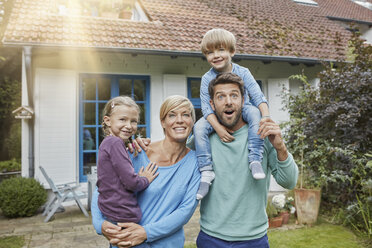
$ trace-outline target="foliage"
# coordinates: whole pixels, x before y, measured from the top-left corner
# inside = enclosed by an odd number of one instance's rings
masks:
[[[43,187],[39,182],[32,178],[13,177],[5,180],[1,182],[0,187],[0,208],[5,216],[10,217],[17,217],[30,216],[34,215],[37,210],[46,202],[47,196],[46,190]]]
[[[270,200],[267,204],[266,211],[267,214],[269,218],[271,218],[279,216],[279,213],[277,209],[272,203]]]
[[[1,237],[0,240],[0,248],[21,248],[25,245],[25,241],[23,236],[11,236],[7,237]]]
[[[285,136],[289,149],[300,166],[300,178],[301,186],[308,187],[322,187],[322,205],[326,207],[344,206],[355,200],[355,195],[363,194],[361,185],[372,176],[372,166],[365,166],[368,160],[367,153],[371,153],[372,143],[372,114],[372,86],[372,46],[364,46],[356,33],[351,41],[355,60],[351,62],[339,62],[336,67],[332,65],[325,65],[325,70],[320,73],[320,80],[319,87],[315,87],[309,84],[305,75],[297,75],[291,78],[301,80],[304,84],[299,94],[294,95],[287,91],[282,94],[291,118],[289,122],[285,123]]]
[[[16,49],[8,48],[0,48],[0,53],[5,60],[0,60],[0,131],[0,138],[3,142],[0,143],[0,160],[7,160],[13,158],[20,158],[21,151],[20,140],[20,121],[15,119],[11,112],[21,105],[21,51]]]
[[[10,160],[4,161],[0,161],[0,173],[3,172],[9,172],[20,171],[21,169],[21,163],[20,163],[14,159]]]

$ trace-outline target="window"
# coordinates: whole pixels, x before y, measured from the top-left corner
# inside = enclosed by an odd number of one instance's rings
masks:
[[[99,145],[102,141],[104,137],[101,127],[103,109],[108,100],[119,95],[125,95],[130,96],[134,99],[141,109],[140,120],[137,133],[139,133],[143,136],[150,137],[150,120],[149,97],[149,76],[108,75],[86,74],[80,75],[80,110],[79,129],[80,133],[79,142],[79,174],[80,182],[86,182],[87,176],[96,165]]]
[[[201,78],[188,78],[187,81],[188,97],[194,106],[195,109],[196,119],[197,120],[203,116],[202,113],[201,109],[200,92]]]
[[[318,6],[317,2],[316,2],[312,0],[291,0],[294,2],[300,4],[312,6]]]

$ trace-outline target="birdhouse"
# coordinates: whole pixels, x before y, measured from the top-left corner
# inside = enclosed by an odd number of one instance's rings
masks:
[[[12,112],[15,116],[16,119],[31,119],[34,113],[33,109],[31,107],[27,106],[22,106],[13,111]]]

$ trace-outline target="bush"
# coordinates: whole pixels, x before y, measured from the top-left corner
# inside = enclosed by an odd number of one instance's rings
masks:
[[[39,182],[32,178],[13,177],[15,178],[5,179],[0,185],[0,208],[5,216],[10,217],[18,217],[31,216],[35,214],[37,210],[46,202],[47,196],[47,192]]]
[[[11,172],[20,171],[21,169],[21,164],[14,159],[10,160],[4,161],[0,161],[0,173]]]

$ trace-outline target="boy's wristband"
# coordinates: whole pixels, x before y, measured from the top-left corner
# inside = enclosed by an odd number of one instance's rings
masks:
[[[264,115],[266,116],[262,116],[262,118],[270,118],[270,115]]]

